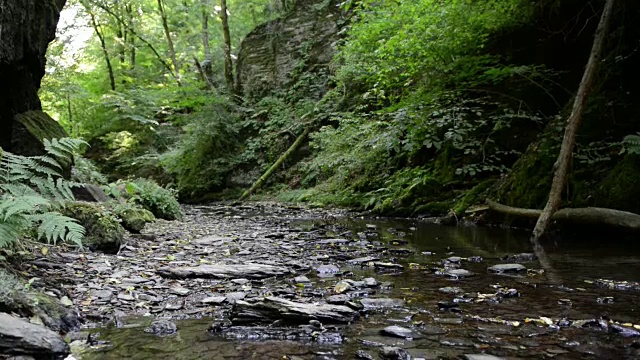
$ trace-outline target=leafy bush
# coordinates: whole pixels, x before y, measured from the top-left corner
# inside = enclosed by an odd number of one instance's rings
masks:
[[[233,105],[226,100],[214,99],[214,101],[203,109],[186,117],[185,133],[174,148],[162,156],[162,162],[170,174],[174,176],[181,199],[188,200],[194,200],[208,192],[221,189],[224,185],[225,178],[235,164],[235,156],[240,148],[236,115]]]
[[[86,230],[74,219],[63,215],[59,212],[65,208],[65,202],[75,200],[70,188],[75,184],[64,179],[61,174],[64,165],[68,165],[72,161],[74,152],[85,142],[76,139],[64,138],[43,141],[47,154],[42,156],[26,157],[0,151],[0,247],[6,247],[15,244],[20,238],[33,232],[36,238],[45,239],[50,243],[55,243],[59,240],[70,242],[80,245]]]
[[[181,208],[177,200],[175,191],[164,188],[158,185],[155,181],[147,179],[136,179],[131,181],[127,181],[121,180],[104,188],[106,193],[119,200],[123,199],[127,201],[141,206],[152,213],[155,217],[168,220],[182,219],[183,215]]]

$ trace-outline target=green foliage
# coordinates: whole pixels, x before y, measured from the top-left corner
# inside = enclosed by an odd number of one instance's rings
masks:
[[[168,220],[182,219],[183,215],[181,208],[175,197],[175,192],[161,187],[155,181],[141,178],[130,181],[121,180],[106,187],[105,192],[118,200],[123,199],[131,203],[141,206],[152,213],[155,217]]]
[[[35,237],[54,244],[59,240],[70,242],[81,245],[85,230],[77,221],[60,213],[66,202],[74,200],[71,188],[74,184],[64,179],[61,174],[63,166],[70,163],[73,158],[73,154],[85,142],[68,138],[45,140],[44,144],[47,154],[40,156],[26,157],[4,152],[0,152],[0,247],[6,247],[15,244],[22,237],[28,235],[33,231]]]
[[[485,1],[461,0],[443,2],[436,0],[406,0],[382,2],[368,0],[361,3],[360,9],[356,11],[356,20],[351,29],[347,40],[338,55],[338,60],[342,65],[337,72],[338,79],[352,90],[358,91],[364,99],[373,99],[380,102],[395,101],[409,91],[415,91],[416,87],[434,89],[450,83],[461,83],[473,81],[482,76],[500,77],[505,76],[494,68],[500,59],[482,52],[491,34],[519,24],[529,19],[533,11],[531,2],[519,0],[489,0]]]
[[[75,158],[74,165],[72,169],[72,180],[77,183],[84,183],[100,185],[106,185],[108,182],[107,178],[103,175],[93,161],[79,156]]]
[[[175,148],[162,156],[162,162],[168,171],[176,180],[179,193],[184,200],[191,200],[200,197],[208,192],[224,187],[226,177],[236,163],[235,157],[240,148],[240,140],[238,134],[238,124],[233,105],[222,98],[214,98],[200,111],[186,116],[183,121],[187,123],[184,128],[185,132]]]

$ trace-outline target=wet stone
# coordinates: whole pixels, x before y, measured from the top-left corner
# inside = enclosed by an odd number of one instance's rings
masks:
[[[348,282],[344,280],[341,280],[335,285],[334,290],[335,293],[340,294],[344,293],[352,289],[353,288],[351,284]]]
[[[294,278],[294,282],[298,284],[302,284],[309,285],[311,284],[311,281],[305,276],[298,276]]]
[[[258,301],[250,303],[238,300],[232,310],[232,322],[235,324],[258,323],[269,323],[275,320],[281,320],[286,323],[291,324],[305,324],[312,320],[316,320],[320,321],[324,324],[339,324],[352,322],[358,317],[358,313],[350,308],[345,306],[338,305],[307,303],[292,301],[280,298],[272,297],[266,297]]]
[[[515,263],[511,264],[500,264],[494,265],[488,268],[489,273],[490,272],[497,273],[511,273],[524,272],[528,269],[527,268],[520,264]]]
[[[165,320],[158,320],[153,322],[146,328],[143,330],[147,333],[150,333],[157,336],[167,336],[175,334],[177,331],[177,325],[171,321]]]
[[[201,303],[205,305],[219,305],[223,303],[227,300],[227,297],[225,296],[211,296],[213,297],[208,297],[201,300]]]
[[[380,354],[383,359],[396,360],[407,360],[411,359],[411,357],[407,351],[401,348],[397,347],[384,346],[380,351]]]
[[[370,360],[374,360],[374,357],[370,354],[363,350],[357,350],[355,354],[355,358],[358,359]]]
[[[465,354],[464,357],[465,360],[502,360],[503,358],[492,355],[486,354]]]
[[[333,265],[320,265],[316,270],[318,274],[319,277],[326,277],[333,276],[337,273],[339,272],[339,268],[337,266]]]
[[[410,339],[414,339],[421,338],[422,336],[410,329],[401,326],[393,325],[394,326],[389,326],[381,330],[381,334],[400,338]]]
[[[326,300],[327,303],[337,305],[343,305],[352,299],[349,296],[344,294],[339,294],[341,295],[335,295],[329,296]]]
[[[452,279],[459,279],[474,276],[474,275],[475,274],[468,270],[464,269],[449,269],[445,270],[444,275]]]
[[[375,278],[366,278],[362,281],[364,281],[364,285],[368,287],[375,287],[379,284],[378,283]]]
[[[505,261],[516,262],[529,262],[537,260],[537,258],[535,254],[531,253],[519,253],[521,254],[508,255],[502,258],[501,260]]]
[[[437,289],[440,291],[440,292],[448,294],[458,294],[463,292],[463,290],[461,288],[457,287],[445,287]]]
[[[401,299],[385,298],[365,298],[360,300],[360,302],[364,307],[366,309],[373,309],[392,308],[396,308],[404,306],[405,301]]]
[[[378,257],[368,256],[366,257],[362,257],[348,260],[347,262],[350,264],[355,265],[361,265],[366,264],[370,262],[374,262],[379,260],[379,258]]]

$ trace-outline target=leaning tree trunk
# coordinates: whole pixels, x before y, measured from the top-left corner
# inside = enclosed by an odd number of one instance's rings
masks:
[[[304,131],[289,148],[286,152],[282,154],[278,160],[252,185],[252,187],[243,193],[239,200],[240,202],[246,198],[262,185],[262,183],[268,179],[278,167],[280,167],[285,160],[301,145],[303,141],[310,132],[313,125],[309,125]]]
[[[223,35],[224,45],[223,43],[224,61],[224,72],[226,84],[229,92],[234,93],[233,67],[233,63],[231,55],[231,42],[229,26],[228,22],[227,5],[226,0],[220,0],[221,7],[220,16],[222,24]]]
[[[596,32],[590,56],[581,81],[565,131],[563,140],[558,158],[554,166],[554,175],[548,201],[534,228],[531,240],[535,245],[539,245],[539,239],[543,236],[550,224],[553,215],[559,207],[561,201],[562,193],[565,184],[575,142],[576,134],[582,119],[589,93],[592,87],[598,64],[602,56],[603,47],[609,24],[615,0],[607,0],[598,26]]]
[[[41,110],[41,104],[37,94],[42,78],[45,73],[45,56],[48,45],[55,37],[55,33],[60,11],[64,6],[67,0],[0,0],[0,78],[2,82],[0,87],[0,147],[6,150],[11,151],[15,115],[32,110]]]

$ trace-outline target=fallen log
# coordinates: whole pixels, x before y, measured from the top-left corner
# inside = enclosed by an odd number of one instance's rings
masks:
[[[640,215],[634,213],[612,209],[593,207],[587,207],[585,208],[565,208],[557,211],[552,215],[552,220],[562,221],[581,224],[599,224],[606,225],[638,231],[640,231]],[[494,211],[511,215],[536,219],[542,214],[542,210],[511,207],[490,200],[486,200],[489,208]]]

